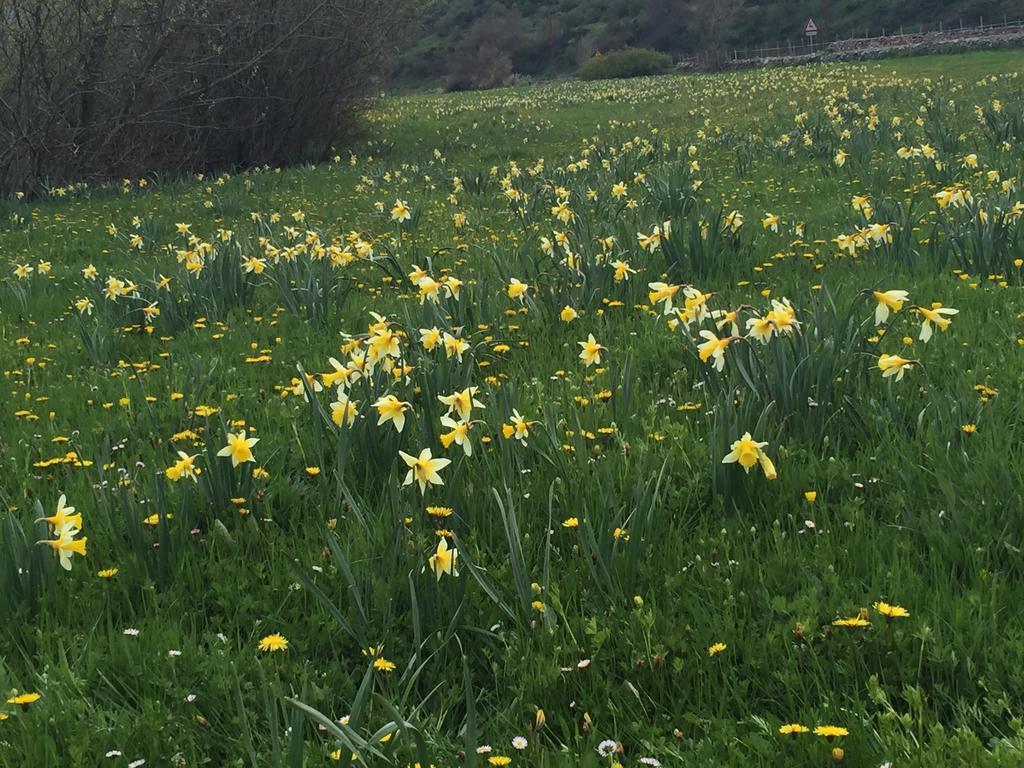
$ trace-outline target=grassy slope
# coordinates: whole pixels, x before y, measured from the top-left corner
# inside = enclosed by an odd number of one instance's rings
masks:
[[[334,717],[349,712],[368,663],[359,645],[382,643],[397,671],[371,676],[374,691],[420,723],[438,765],[456,764],[467,718],[463,675],[468,675],[479,738],[502,751],[543,706],[548,726],[531,740],[530,765],[597,764],[594,747],[602,737],[622,740],[629,765],[649,753],[668,765],[821,765],[829,750],[821,739],[782,740],[773,732],[781,721],[835,722],[851,729],[844,743],[850,765],[1018,764],[1021,742],[1013,697],[1020,688],[1020,411],[1019,280],[1002,289],[984,274],[961,280],[927,265],[912,274],[884,257],[838,258],[828,240],[857,226],[851,195],[903,198],[908,187],[889,148],[835,171],[829,149],[777,155],[760,142],[791,130],[798,111],[820,117],[823,101],[846,83],[853,99],[911,123],[930,77],[937,101],[961,104],[906,140],[951,143],[950,158],[971,150],[1008,175],[1021,170],[1020,138],[1002,155],[974,130],[971,108],[997,97],[1020,109],[1020,79],[978,80],[1021,69],[1022,53],[1003,52],[850,66],[408,98],[382,104],[374,117],[376,144],[359,150],[357,164],[246,175],[223,182],[169,182],[125,194],[96,190],[34,205],[7,203],[0,249],[11,262],[53,261],[51,276],[0,284],[0,369],[4,370],[0,496],[11,520],[27,526],[35,497],[50,511],[60,490],[85,514],[91,554],[68,576],[48,572],[45,593],[31,615],[8,594],[0,689],[40,690],[44,699],[0,724],[0,765],[97,764],[108,749],[163,765],[178,754],[189,764],[266,763],[280,732],[277,695],[295,694]],[[574,205],[596,235],[616,231],[633,264],[648,267],[627,286],[607,286],[622,308],[594,304],[569,328],[550,317],[555,298],[509,319],[500,286],[537,260],[536,238],[551,226],[543,203],[522,229],[487,178],[490,166],[545,158],[549,170],[580,156],[581,139],[598,136],[609,146],[653,134],[672,145],[695,143],[710,197],[745,213],[747,239],[728,272],[699,281],[720,306],[765,305],[760,290],[791,297],[805,319],[823,284],[846,307],[863,287],[901,288],[961,309],[949,334],[907,348],[927,363],[890,391],[873,371],[848,391],[868,417],[866,438],[839,427],[814,435],[798,424],[771,429],[779,480],[721,473],[715,418],[664,406],[702,399],[703,368],[685,340],[634,308],[663,267],[637,252],[630,238],[660,219],[647,192],[636,214],[587,209],[582,190],[673,168],[673,153],[623,154],[613,172],[581,180],[550,172],[575,190]],[[344,475],[351,498],[338,494],[334,446],[322,447],[303,398],[279,396],[300,365],[323,372],[342,341],[338,331],[364,332],[369,308],[407,314],[414,329],[431,320],[414,299],[393,295],[375,267],[351,267],[359,282],[338,322],[323,328],[275,307],[284,302],[274,285],[262,285],[248,308],[219,312],[216,294],[193,289],[203,302],[179,329],[165,313],[152,335],[111,331],[94,315],[82,327],[110,344],[109,359],[160,366],[145,374],[97,363],[82,345],[71,301],[90,290],[79,274],[85,264],[142,282],[159,272],[186,280],[162,244],[181,246],[176,221],[211,240],[218,227],[231,227],[248,254],[257,250],[249,211],[302,212],[330,237],[358,228],[385,246],[393,227],[373,206],[400,196],[423,208],[421,222],[398,250],[403,271],[426,260],[467,280],[475,302],[457,311],[513,350],[479,357],[490,365],[425,373],[404,448],[435,447],[431,393],[480,382],[494,448],[446,470],[446,487],[426,498],[457,509],[451,528],[512,616],[505,615],[469,571],[437,585],[421,570],[435,538],[418,496],[397,489],[396,438],[366,416]],[[207,500],[189,483],[165,487],[175,518],[132,539],[126,532],[158,504],[156,473],[173,460],[168,437],[189,426],[219,449],[222,417],[257,428],[257,458],[271,478],[236,490],[253,514]],[[295,561],[359,623],[344,576],[326,549],[325,521],[334,519],[365,608],[366,643],[357,642],[296,582]],[[517,506],[526,580],[544,583],[545,615],[519,620],[515,567],[491,487]],[[912,618],[847,638],[819,628],[883,597],[907,605]],[[592,463],[558,451],[561,443],[615,421],[623,441],[604,440]],[[514,407],[542,424],[526,449],[501,441],[499,425]],[[585,378],[575,354],[588,331],[608,346],[606,373]],[[758,221],[767,210],[808,225],[804,244],[762,232]],[[645,482],[665,471],[646,537],[639,516],[625,520]],[[479,175],[485,192],[446,202],[451,177]],[[292,641],[286,654],[258,659],[257,639],[278,630]],[[68,449],[67,436],[92,466],[33,466]],[[316,766],[329,761],[306,719],[294,719]],[[627,349],[633,357],[631,405],[618,385]],[[359,731],[368,734],[392,717],[378,701]],[[578,538],[556,523],[571,515],[587,521]],[[454,209],[469,214],[468,230],[456,234],[450,223]],[[974,384],[987,384],[1001,393],[982,407]],[[611,547],[616,525],[634,530],[632,541]],[[199,403],[223,409],[207,419],[190,414]],[[110,583],[91,575],[106,565],[121,568]],[[141,259],[122,233],[144,234]],[[260,366],[243,362],[261,349],[273,360]],[[712,660],[704,650],[718,640],[730,648]],[[605,387],[617,391],[608,407],[593,400]],[[585,672],[559,672],[589,657]],[[533,285],[561,285],[552,272]],[[408,738],[395,760],[412,759]]]
[[[555,19],[557,32],[555,68],[558,73],[576,70],[575,46],[590,32],[601,29],[610,19],[615,19],[629,44],[660,47],[674,55],[692,55],[696,38],[682,27],[665,42],[652,42],[645,13],[646,3],[623,0],[569,0],[559,3],[535,2],[506,2],[506,6],[522,15],[521,38],[525,50],[514,62],[517,72],[550,74],[549,51],[550,19]],[[894,0],[833,0],[829,4],[830,34],[841,37],[881,34],[885,30],[891,33],[901,27],[913,31],[922,23],[927,29],[939,25],[977,25],[980,18],[989,23],[1019,18],[1021,10],[1008,0],[981,3],[976,0],[945,0],[941,2]],[[446,76],[449,59],[464,35],[476,19],[487,12],[492,3],[465,0],[446,3],[426,18],[422,35],[399,55],[399,81],[438,82]],[[727,47],[754,48],[802,38],[802,25],[809,15],[822,23],[821,0],[786,1],[764,0],[747,4],[724,40]],[[676,23],[679,11],[671,11],[670,23]]]

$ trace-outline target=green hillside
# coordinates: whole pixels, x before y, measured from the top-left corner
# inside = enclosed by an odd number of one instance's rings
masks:
[[[848,36],[924,26],[976,25],[981,17],[987,22],[1024,17],[1018,0],[778,0],[509,0],[503,4],[477,0],[441,0],[428,12],[415,43],[401,53],[395,75],[396,82],[421,84],[457,80],[468,74],[493,73],[496,78],[513,73],[535,77],[569,72],[595,52],[631,45],[655,48],[680,57],[695,55],[709,48],[757,47],[800,38],[805,18],[813,15],[825,36]]]

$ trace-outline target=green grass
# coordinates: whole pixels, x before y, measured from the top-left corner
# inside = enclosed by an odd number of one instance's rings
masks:
[[[45,200],[0,203],[0,249],[9,265],[0,279],[0,618],[3,622],[0,692],[39,692],[38,702],[0,707],[0,765],[332,765],[358,751],[364,765],[483,765],[504,754],[516,765],[611,765],[596,749],[606,738],[620,743],[625,767],[652,756],[665,765],[829,765],[837,745],[849,766],[1020,765],[1024,741],[1016,694],[1021,690],[1022,341],[1020,180],[1024,171],[1021,51],[720,75],[559,84],[467,95],[411,96],[372,105],[366,141],[327,165],[208,178],[60,188]],[[721,372],[698,358],[699,330],[717,330],[712,317],[676,324],[648,296],[650,281],[699,287],[712,310],[738,310],[739,329],[786,297],[800,328],[770,341],[732,340]],[[350,385],[358,418],[341,429],[329,419],[335,386],[313,394],[299,371],[322,375],[366,344],[375,311],[398,331],[405,378],[378,367]],[[61,493],[82,513],[89,553],[65,573],[43,540]],[[442,395],[476,385],[472,458],[441,444]],[[745,431],[766,444],[778,478],[721,461]],[[403,452],[449,458],[440,487],[404,486]],[[462,280],[459,296],[421,302],[409,272]],[[419,330],[436,326],[468,342],[462,360],[422,349]],[[949,329],[922,343],[916,305],[956,307]],[[378,423],[373,402],[388,392],[411,404],[402,433]],[[217,453],[242,426],[258,438],[252,462],[236,467]],[[876,330],[871,290],[908,290],[909,303]],[[891,224],[892,243],[860,242],[851,256],[834,241],[873,223]],[[441,532],[458,553],[457,574],[436,578],[428,562]],[[777,733],[788,722],[846,727],[840,740]],[[180,450],[195,455],[199,481],[166,477]],[[881,377],[880,353],[915,361],[901,381]],[[970,190],[971,203],[940,208],[931,196],[943,189]],[[590,333],[604,346],[599,366],[585,367],[578,353]],[[515,410],[531,423],[526,443],[502,435]],[[668,220],[672,236],[651,252],[637,240]],[[900,160],[898,148],[934,146],[940,160]],[[905,606],[911,616],[887,621],[872,606],[880,600]],[[373,245],[374,258],[335,256],[356,238]],[[135,284],[138,295],[103,296],[108,277]],[[557,231],[566,234],[572,258],[539,247]],[[283,653],[260,652],[260,639],[279,632],[289,641]],[[409,203],[411,221],[391,221],[396,198]],[[522,302],[506,293],[512,277],[530,286]],[[871,198],[871,221],[850,204],[855,194]],[[617,259],[637,270],[627,282],[613,279]],[[865,610],[869,628],[833,626]],[[553,216],[565,189],[572,220]],[[737,209],[745,221],[735,233],[722,220]],[[267,261],[259,275],[241,267],[255,256]],[[428,516],[426,506],[450,506],[450,518]],[[780,216],[777,234],[760,223],[767,213]]]

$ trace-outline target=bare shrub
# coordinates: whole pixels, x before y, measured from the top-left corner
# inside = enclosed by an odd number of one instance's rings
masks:
[[[32,192],[55,182],[264,164],[278,165],[323,157],[332,144],[347,136],[361,99],[373,84],[384,54],[413,13],[411,0],[0,0],[0,192],[21,189]]]
[[[461,39],[452,59],[447,84],[448,90],[464,90],[500,87],[510,81],[513,71],[513,58],[523,45],[521,30],[521,15],[498,3],[476,20]]]

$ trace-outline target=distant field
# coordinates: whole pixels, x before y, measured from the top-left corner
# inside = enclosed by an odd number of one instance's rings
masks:
[[[0,201],[0,620],[0,766],[314,766],[338,764],[448,766],[1015,766],[1022,765],[1024,398],[1024,50],[828,66],[541,86],[471,94],[405,96],[371,104],[364,142],[315,167],[55,188],[46,199]]]

